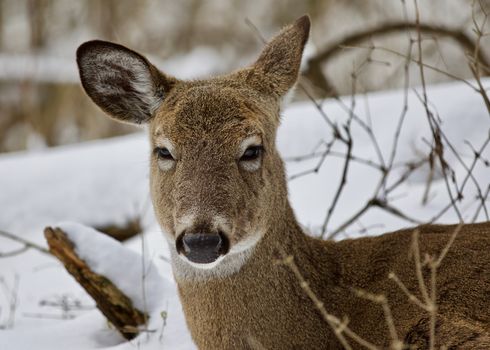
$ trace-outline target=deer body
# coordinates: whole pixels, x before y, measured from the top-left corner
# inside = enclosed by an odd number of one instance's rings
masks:
[[[150,141],[152,148],[150,186],[156,217],[168,241],[172,258],[172,264],[187,322],[194,340],[200,349],[336,349],[342,346],[337,336],[289,268],[277,262],[279,249],[292,257],[301,274],[329,314],[348,322],[348,328],[370,343],[386,348],[393,345],[393,329],[401,342],[421,348],[429,348],[428,312],[414,304],[387,275],[395,273],[411,293],[420,297],[413,256],[409,254],[413,230],[406,230],[378,237],[336,242],[322,241],[309,237],[302,232],[288,202],[284,166],[275,147],[275,134],[280,121],[280,102],[292,88],[297,79],[303,49],[309,34],[309,18],[302,17],[284,30],[270,42],[253,65],[225,76],[196,81],[182,81],[159,72],[145,57],[120,45],[99,41],[84,43],[76,53],[82,83],[89,96],[112,117],[127,122],[149,124]],[[439,346],[473,349],[490,348],[490,223],[463,226],[438,271],[437,288],[438,315],[435,329]],[[425,226],[420,228],[421,254],[440,254],[455,228],[448,226]],[[386,295],[394,320],[390,333],[382,306],[356,295],[356,290]],[[351,338],[346,337],[353,349],[361,346]],[[426,283],[430,276],[423,270]]]
[[[289,269],[284,266],[275,266],[273,261],[277,254],[271,247],[286,233],[287,237],[282,246],[293,256],[304,277],[329,313],[341,319],[348,318],[350,328],[364,339],[381,348],[389,348],[391,341],[386,319],[380,305],[358,297],[354,291],[362,290],[385,295],[389,303],[400,340],[419,349],[429,349],[429,317],[427,312],[414,305],[393,281],[387,277],[393,271],[419,297],[414,258],[408,256],[414,230],[405,230],[377,237],[336,242],[323,241],[307,237],[293,220],[286,226],[265,236],[240,272],[224,278],[198,281],[178,281],[179,291],[189,327],[199,349],[256,349],[258,344],[266,349],[344,349],[339,341]],[[457,349],[487,349],[490,345],[490,273],[490,259],[487,253],[483,260],[482,245],[490,247],[490,224],[465,225],[441,268],[437,284],[438,300],[437,346],[453,346]],[[420,243],[423,248],[422,253],[438,254],[443,250],[456,226],[423,226],[421,230]],[[352,348],[364,349],[355,342],[350,341]]]

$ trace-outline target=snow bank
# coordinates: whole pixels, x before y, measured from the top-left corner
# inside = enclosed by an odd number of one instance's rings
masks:
[[[162,306],[162,299],[165,294],[165,289],[163,284],[163,280],[154,264],[148,258],[128,249],[116,240],[89,227],[73,222],[63,222],[55,225],[66,233],[75,246],[75,250],[81,259],[84,260],[93,271],[108,278],[126,295],[132,300],[134,306],[141,311],[149,313]]]
[[[157,227],[150,227],[144,236],[146,246],[144,269],[141,251],[141,236],[122,244],[93,229],[77,223],[63,222],[55,226],[65,231],[74,244],[76,252],[94,271],[107,277],[131,299],[136,307],[149,314],[148,332],[142,332],[129,343],[116,331],[108,326],[106,319],[95,307],[76,315],[75,319],[59,320],[49,318],[57,315],[55,311],[29,302],[33,300],[36,302],[47,295],[63,295],[67,293],[78,298],[80,294],[87,295],[60,264],[46,256],[39,257],[35,252],[29,252],[11,259],[0,259],[1,275],[11,267],[11,271],[21,273],[21,286],[18,297],[21,302],[18,307],[16,324],[13,329],[0,331],[0,349],[30,350],[34,347],[39,350],[67,349],[74,350],[102,349],[111,350],[132,350],[136,348],[147,350],[159,350],[163,348],[175,350],[187,350],[196,348],[187,329],[178,295],[168,262],[159,257],[167,255],[165,243]],[[34,311],[39,312],[39,318],[26,317]],[[90,304],[87,296],[80,301],[84,305]],[[143,296],[143,281],[145,286],[146,306]],[[46,265],[52,268],[37,269]]]
[[[112,139],[86,142],[82,147],[74,145],[33,152],[22,152],[0,155],[0,202],[8,205],[1,206],[0,227],[16,232],[36,231],[41,232],[44,227],[60,221],[73,221],[96,227],[112,224],[123,224],[141,213],[149,199],[148,168],[149,149],[146,134],[135,134]],[[39,236],[39,243],[43,242],[43,237]]]
[[[480,147],[487,138],[490,130],[490,119],[481,96],[464,84],[455,82],[427,87],[430,108],[441,121],[441,128],[468,167],[473,159],[473,152],[465,141],[470,141],[475,148]],[[319,171],[289,182],[290,201],[301,223],[315,232],[322,223],[337,189],[345,160],[337,157],[327,157]],[[285,110],[282,124],[278,132],[277,146],[283,157],[289,157],[310,154],[319,143],[331,141],[331,130],[311,102],[295,103]],[[389,158],[397,125],[404,106],[404,91],[398,90],[355,96],[356,101],[355,114],[364,121],[371,120],[373,132],[385,159]],[[390,202],[405,213],[422,221],[428,221],[450,202],[443,177],[439,177],[432,182],[428,205],[421,205],[429,170],[424,166],[391,194],[394,199]],[[408,91],[408,109],[399,139],[395,163],[418,159],[429,152],[426,141],[432,139],[424,106],[416,95],[421,93],[421,87]],[[329,225],[330,230],[337,227],[348,219],[370,199],[380,178],[380,172],[362,164],[351,162],[347,183]],[[372,208],[359,221],[365,226],[371,226],[369,234],[377,234],[414,225],[382,210]],[[352,128],[353,154],[368,160],[378,162],[373,144],[365,132],[354,122]],[[323,110],[332,121],[341,125],[348,119],[351,97],[344,97],[341,101],[329,100],[322,105]],[[475,200],[478,191],[470,180],[463,191],[464,198],[460,206],[464,220],[471,221],[479,203]],[[459,185],[468,173],[447,146],[443,157],[454,171]],[[288,176],[297,174],[313,168],[318,164],[320,157],[300,162],[290,161],[286,163]],[[490,168],[479,161],[472,173],[484,192],[490,184]],[[459,221],[455,211],[451,208],[437,221],[441,223],[453,223]],[[350,237],[359,236],[360,225],[354,224],[347,231]],[[405,168],[400,168],[392,172],[387,184],[393,183]],[[482,154],[483,159],[490,159],[490,146]],[[345,147],[339,145],[333,149],[345,154]],[[479,221],[486,219],[483,209],[478,217]],[[490,79],[484,79],[484,86],[490,87]]]

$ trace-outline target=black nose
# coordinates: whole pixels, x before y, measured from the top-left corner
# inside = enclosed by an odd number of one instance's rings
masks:
[[[229,242],[226,236],[222,233],[211,234],[205,233],[186,233],[179,236],[176,242],[177,251],[191,261],[195,263],[205,264],[206,263],[211,263],[217,260],[219,256],[224,255],[228,252]]]

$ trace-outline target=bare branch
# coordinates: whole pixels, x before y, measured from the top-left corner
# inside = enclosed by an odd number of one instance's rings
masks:
[[[326,311],[324,303],[318,299],[318,298],[302,275],[298,267],[294,261],[294,257],[286,254],[283,250],[279,248],[279,251],[281,255],[281,259],[279,263],[286,265],[293,273],[303,290],[312,301],[321,314],[326,323],[331,327],[334,333],[344,348],[348,350],[352,348],[347,341],[344,334],[348,336],[360,345],[368,349],[373,350],[379,349],[377,346],[367,341],[358,335],[349,328],[346,322],[339,319]]]
[[[470,36],[466,34],[460,29],[453,29],[442,26],[408,22],[399,22],[397,23],[386,23],[374,28],[354,33],[333,43],[308,60],[307,69],[303,74],[310,80],[328,96],[337,96],[332,91],[332,87],[323,73],[321,68],[322,64],[326,62],[336,55],[340,53],[347,47],[354,47],[367,39],[372,37],[389,35],[394,33],[411,31],[438,36],[444,36],[449,37],[456,41],[466,52],[475,53],[477,62],[481,62],[481,66],[488,75],[490,72],[486,67],[490,67],[490,62],[483,52],[477,49],[479,43],[472,40]]]
[[[32,242],[26,240],[11,233],[3,231],[0,230],[0,236],[2,236],[14,241],[24,244],[25,247],[34,249],[48,255],[52,255],[51,254],[48,249],[47,249]]]

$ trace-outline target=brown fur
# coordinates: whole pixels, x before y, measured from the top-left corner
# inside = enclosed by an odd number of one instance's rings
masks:
[[[170,169],[163,171],[155,153],[151,158],[151,192],[156,215],[169,240],[171,250],[188,213],[192,212],[194,219],[184,229],[198,228],[200,233],[225,228],[233,248],[254,234],[260,233],[260,239],[238,271],[211,276],[192,266],[194,275],[182,273],[177,253],[173,253],[173,264],[187,322],[194,340],[200,349],[246,349],[257,343],[268,349],[340,349],[339,342],[288,268],[274,263],[278,246],[293,256],[303,275],[330,313],[340,318],[348,317],[350,328],[364,338],[383,347],[389,346],[390,338],[381,306],[356,296],[355,289],[385,294],[391,307],[399,337],[415,347],[427,349],[429,340],[428,314],[410,302],[395,283],[387,278],[392,271],[418,296],[413,256],[409,254],[413,230],[404,230],[378,237],[332,242],[310,238],[302,232],[289,205],[283,164],[275,147],[275,136],[279,121],[280,101],[296,82],[302,53],[309,31],[309,18],[303,17],[284,30],[268,44],[257,61],[251,66],[226,76],[199,81],[183,82],[159,73],[144,57],[123,47],[98,41],[83,44],[77,54],[83,85],[95,102],[117,119],[139,123],[149,120],[151,147],[159,147],[163,137],[173,142],[175,161]],[[437,284],[439,310],[436,329],[438,345],[456,349],[490,349],[490,223],[464,226],[439,269]],[[438,255],[447,243],[455,226],[421,226],[420,242],[422,254]],[[238,150],[243,139],[256,134],[265,149],[259,170],[249,171],[240,166]],[[224,226],[216,227],[212,220],[220,215]],[[161,100],[160,106],[153,112],[151,103]]]
[[[387,277],[390,272],[395,272],[414,294],[418,296],[414,260],[408,255],[413,230],[404,230],[378,237],[332,242],[319,241],[305,236],[295,222],[289,210],[289,220],[278,225],[277,231],[269,231],[257,247],[253,256],[238,274],[222,279],[198,283],[192,282],[179,282],[179,288],[189,327],[199,347],[203,349],[222,349],[247,348],[247,337],[251,336],[268,349],[342,349],[340,344],[287,267],[274,266],[274,246],[279,241],[284,249],[293,255],[298,266],[313,290],[324,303],[328,312],[340,318],[348,317],[350,328],[365,339],[380,346],[388,347],[390,343],[388,329],[381,306],[356,296],[355,290],[360,289],[386,295],[392,311],[399,337],[420,349],[428,348],[429,331],[428,313],[411,303],[396,284]],[[465,225],[441,266],[437,283],[439,312],[436,337],[440,346],[457,349],[487,349],[490,345],[490,259],[487,253],[490,246],[490,224]],[[439,254],[447,243],[454,226],[424,226],[420,238],[422,253]]]

